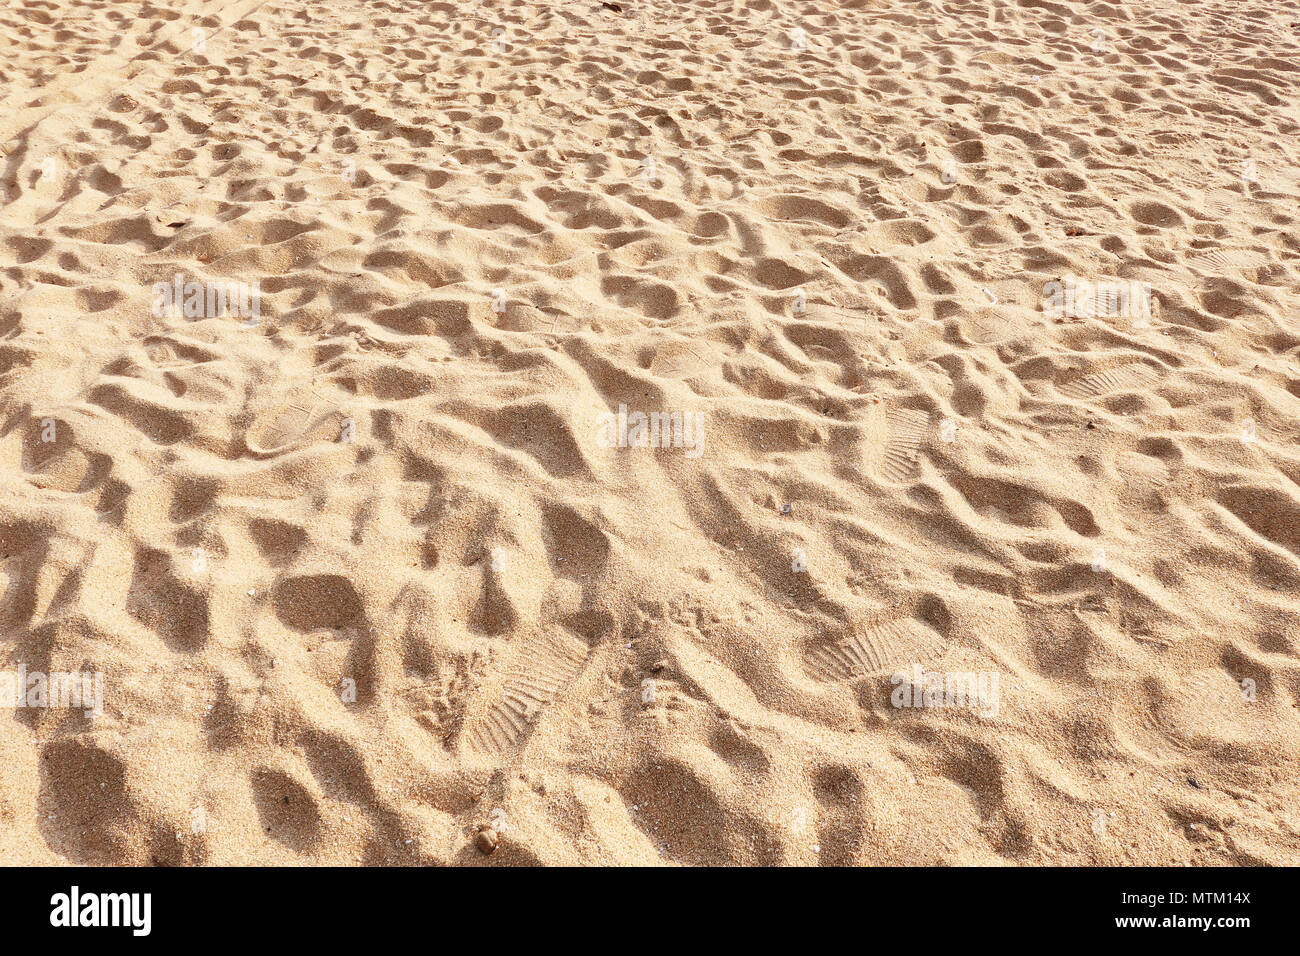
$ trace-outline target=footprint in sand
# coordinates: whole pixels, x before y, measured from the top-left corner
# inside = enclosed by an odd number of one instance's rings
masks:
[[[936,656],[943,647],[935,634],[922,624],[912,619],[900,619],[872,624],[838,642],[814,647],[807,652],[806,671],[817,680],[825,682],[845,681],[867,674],[904,667]]]
[[[1124,389],[1142,389],[1154,383],[1158,376],[1158,371],[1153,367],[1140,362],[1131,362],[1114,368],[1080,378],[1058,383],[1059,392],[1066,397],[1079,400],[1086,400]]]
[[[480,754],[500,755],[515,749],[530,730],[538,715],[576,679],[585,664],[589,649],[582,641],[562,632],[539,632],[523,639],[507,651],[506,662],[497,679],[487,680],[477,701],[472,704],[465,720],[460,738],[461,749]]]
[[[311,392],[307,392],[288,402],[277,405],[259,415],[248,429],[245,438],[245,445],[252,454],[259,457],[271,457],[318,441],[337,441],[344,437],[347,420],[342,410]]]
[[[868,452],[875,472],[891,482],[902,483],[911,480],[917,473],[919,452],[929,426],[928,413],[912,409],[890,409],[886,411],[878,406],[872,413],[867,430]]]

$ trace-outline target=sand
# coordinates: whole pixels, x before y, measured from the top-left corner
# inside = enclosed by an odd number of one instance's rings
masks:
[[[14,698],[0,713],[0,862],[143,864],[1292,864],[1300,863],[1300,425],[1300,106],[1300,4],[1294,0],[714,2],[130,2],[17,0],[0,12],[0,675],[95,675],[99,707]]]

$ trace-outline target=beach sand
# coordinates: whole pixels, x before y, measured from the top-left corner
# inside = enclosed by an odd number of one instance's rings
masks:
[[[1300,864],[1300,230],[1300,4],[1296,0],[711,2],[95,2],[15,0],[0,15],[0,692],[83,674],[93,707],[16,695],[0,711],[0,862],[142,864],[628,864],[887,865]]]

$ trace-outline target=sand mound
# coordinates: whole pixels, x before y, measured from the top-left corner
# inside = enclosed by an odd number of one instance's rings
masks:
[[[18,706],[0,711],[0,861],[11,863],[1300,863],[1300,458],[1295,451],[1299,407],[1300,3],[893,0],[634,3],[247,2],[231,4],[16,0],[0,13],[0,159],[0,673],[99,674],[103,707]]]

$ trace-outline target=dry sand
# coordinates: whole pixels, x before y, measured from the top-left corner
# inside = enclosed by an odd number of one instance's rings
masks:
[[[713,2],[255,2],[167,4],[16,0],[0,12],[0,591],[0,673],[102,674],[102,711],[31,705],[0,711],[0,863],[1300,864],[1300,458],[1295,447],[1300,396],[1300,4],[1296,0]],[[232,305],[187,316],[158,305],[155,282],[238,283]],[[978,702],[943,696],[895,707],[917,671],[984,681]],[[637,412],[673,414],[674,442],[637,446]],[[1053,312],[1050,282],[1079,293]]]

